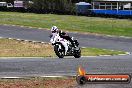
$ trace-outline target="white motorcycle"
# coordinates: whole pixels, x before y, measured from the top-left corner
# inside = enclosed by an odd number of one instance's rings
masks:
[[[71,43],[65,39],[62,38],[58,35],[60,34],[55,34],[57,33],[53,34],[51,34],[53,35],[49,37],[51,37],[50,41],[54,47],[54,50],[56,54],[59,58],[63,58],[65,56],[74,56],[76,58],[80,58],[81,56],[81,50],[79,46],[79,44],[77,40],[73,40],[74,42],[74,46],[75,44],[76,48],[73,48]]]

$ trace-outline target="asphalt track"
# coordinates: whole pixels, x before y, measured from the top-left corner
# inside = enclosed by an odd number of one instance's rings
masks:
[[[68,34],[76,38],[77,38],[81,46],[88,47],[86,46],[91,47],[103,48],[107,49],[120,50],[131,52],[132,52],[132,38],[128,39],[130,38],[125,38],[113,37],[101,36],[89,35],[91,34],[87,35],[75,33],[70,33]],[[17,27],[16,25],[15,27],[11,26],[4,26],[0,25],[0,37],[6,37],[22,39],[36,41],[49,42],[50,38],[48,36],[50,35],[50,31],[46,30],[38,30],[31,28]]]
[[[39,58],[33,58],[35,59],[30,58],[26,59],[27,58],[1,58],[0,61],[0,76],[2,77],[15,76],[36,76],[55,75],[68,75],[68,76],[72,75],[76,75],[78,66],[82,65],[87,72],[88,73],[94,73],[94,74],[98,73],[102,74],[107,73],[107,74],[114,73],[127,73],[131,74],[132,72],[132,55],[126,55],[122,56],[111,56],[87,57],[84,58],[84,57],[78,59],[72,58],[69,57],[69,58],[60,59],[56,58],[43,58],[45,59]],[[105,36],[86,35],[77,33],[70,33],[70,34],[79,40],[81,46],[86,47],[93,47],[109,49],[117,50],[121,50],[129,52],[132,52],[132,39],[130,38],[111,37]],[[0,25],[0,37],[11,38],[23,39],[27,40],[38,41],[49,42],[49,37],[50,31],[46,30],[37,30],[33,28],[28,28],[13,26],[4,26]],[[117,88],[130,88],[132,87],[132,83],[128,84],[92,84],[84,85],[83,88],[87,87],[88,88],[112,88],[110,87]]]

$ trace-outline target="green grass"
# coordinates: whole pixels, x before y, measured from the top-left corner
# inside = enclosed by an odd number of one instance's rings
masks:
[[[110,34],[108,35],[124,36],[128,36],[132,37],[132,20],[124,19],[107,18],[93,17],[78,16],[66,15],[61,15],[47,14],[43,14],[25,13],[7,12],[0,12],[0,24],[11,24],[27,26],[37,27],[46,28],[50,29],[53,25],[55,25],[59,27],[61,29],[69,31],[74,31],[91,33],[95,33],[107,35]]]
[[[34,43],[21,41],[14,40],[4,39],[0,39],[0,57],[56,57],[55,52],[54,54],[53,46],[49,44]],[[125,54],[125,52],[121,51],[115,51],[100,49],[96,48],[92,48],[88,47],[90,48],[84,48],[80,49],[82,50],[82,56],[91,56],[106,55],[110,55]]]
[[[82,50],[82,55],[85,56],[93,56],[106,55],[112,55],[125,54],[125,52],[121,51],[116,51],[104,49],[96,48],[87,47],[89,48],[84,48],[80,49]]]

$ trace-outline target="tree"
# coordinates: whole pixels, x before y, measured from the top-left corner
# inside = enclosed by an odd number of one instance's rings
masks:
[[[15,1],[13,0],[2,0],[8,3],[13,3]]]
[[[92,0],[32,0],[34,3],[33,4],[29,6],[31,11],[39,13],[54,13],[69,14],[74,14],[75,12],[75,3],[81,2],[82,1],[89,2]],[[3,0],[1,1],[5,1],[9,3],[13,3],[14,0]],[[25,1],[30,1],[28,0],[22,0]]]

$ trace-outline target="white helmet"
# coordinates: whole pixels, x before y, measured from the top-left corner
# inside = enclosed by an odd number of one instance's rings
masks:
[[[55,26],[54,25],[51,29],[52,34],[53,33],[56,33],[58,30],[59,29]]]

